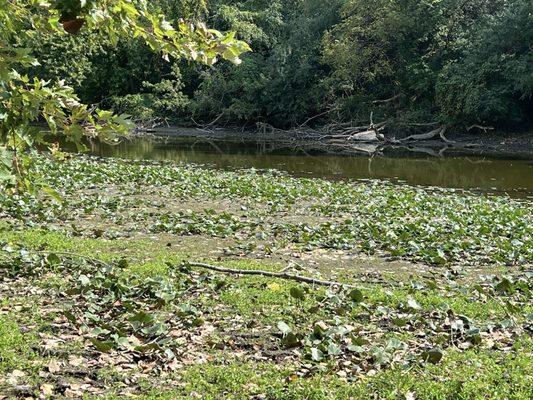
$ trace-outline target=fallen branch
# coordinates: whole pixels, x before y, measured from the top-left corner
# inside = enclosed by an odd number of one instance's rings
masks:
[[[444,134],[446,131],[446,127],[442,127],[441,132],[440,130],[439,135],[444,142],[449,143],[455,143],[455,141],[450,140],[445,137]]]
[[[415,127],[419,127],[434,126],[439,124],[438,120],[433,122],[419,123],[406,123],[402,125],[408,127],[414,126]]]
[[[423,140],[428,140],[437,137],[437,136],[441,138],[444,142],[449,143],[456,143],[446,138],[444,134],[446,132],[446,128],[447,127],[443,126],[426,133],[420,134],[411,135],[405,138],[399,140],[401,141],[416,140],[416,141]]]
[[[486,133],[490,130],[494,130],[495,128],[491,126],[483,126],[476,124],[472,125],[467,128],[467,131],[469,131],[475,128],[481,130],[483,130],[485,134]]]
[[[197,267],[228,274],[247,275],[257,275],[296,281],[306,283],[324,286],[331,286],[351,288],[355,288],[355,286],[338,282],[328,281],[298,275],[294,275],[283,272],[276,272],[260,270],[247,270],[227,268],[212,265],[198,262],[186,262],[183,264],[193,267]]]
[[[200,124],[191,117],[191,121],[196,125],[196,127],[201,129],[206,130],[211,127],[217,122],[224,116],[224,112],[221,112],[216,118],[210,122],[206,124]]]
[[[421,134],[417,134],[411,135],[402,139],[399,140],[401,141],[416,140],[428,140],[440,135],[442,128],[440,127],[438,128],[433,130],[429,132]]]
[[[198,262],[184,262],[185,265],[202,268],[218,272],[230,274],[253,275],[257,275],[277,278],[297,281],[312,284],[324,286],[333,286],[350,288],[354,288],[355,286],[332,281],[328,281],[297,275],[287,274],[285,269],[280,272],[276,272],[260,270],[246,270],[226,268]],[[80,258],[95,264],[99,264],[107,267],[111,267],[109,264],[102,260],[87,256],[63,251],[36,251],[36,253],[45,254],[50,254],[63,255],[72,258]]]
[[[346,138],[347,140],[360,141],[367,141],[374,142],[379,141],[378,135],[376,131],[377,130],[371,129],[373,130],[369,130],[361,132],[355,133]]]

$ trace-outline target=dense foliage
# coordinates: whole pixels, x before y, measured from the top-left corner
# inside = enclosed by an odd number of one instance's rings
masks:
[[[244,57],[245,62],[237,68],[225,63],[204,67],[181,61],[165,63],[151,53],[146,45],[138,40],[122,41],[115,46],[105,42],[93,42],[83,35],[65,40],[46,38],[36,46],[40,56],[48,61],[38,71],[48,77],[65,76],[85,101],[132,113],[142,120],[159,117],[182,123],[209,122],[220,116],[216,123],[253,126],[257,122],[266,122],[279,127],[295,126],[320,113],[327,113],[312,122],[341,121],[367,122],[372,111],[375,119],[392,121],[389,125],[405,129],[415,123],[433,122],[465,128],[475,124],[514,128],[530,124],[533,88],[533,4],[528,0],[382,0],[370,2],[362,0],[257,0],[241,1],[217,0],[209,2],[158,0],[158,4],[172,17],[185,15],[192,19],[203,18],[220,30],[234,30],[255,50]]]

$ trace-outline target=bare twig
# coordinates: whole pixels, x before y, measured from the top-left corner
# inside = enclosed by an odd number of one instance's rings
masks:
[[[446,138],[444,134],[446,131],[446,127],[442,127],[442,128],[439,133],[439,135],[444,142],[449,143],[455,143],[455,141],[450,140]]]
[[[445,138],[444,133],[446,129],[446,127],[440,127],[426,133],[420,134],[411,135],[405,138],[401,139],[401,141],[416,140],[426,140],[431,139],[437,136],[439,136],[446,142],[452,142]]]
[[[400,97],[400,93],[397,94],[389,98],[382,100],[375,100],[371,102],[374,104],[379,104],[391,102],[395,100]]]
[[[279,272],[276,272],[260,270],[246,270],[226,268],[198,262],[186,262],[183,264],[193,267],[197,267],[228,274],[247,275],[258,275],[302,282],[316,285],[354,288],[355,286],[338,282],[329,281],[297,275],[289,274],[283,271]],[[107,267],[111,267],[111,265],[104,261],[92,257],[74,253],[62,251],[35,251],[35,253],[42,254],[48,254],[64,255],[73,258],[80,258],[95,264],[99,264]]]
[[[204,128],[212,126],[217,122],[218,122],[218,121],[224,114],[223,112],[221,113],[212,121],[206,125],[205,124]]]
[[[303,127],[303,126],[307,125],[307,123],[314,119],[327,114],[334,110],[332,109],[330,109],[323,112],[313,116],[304,121],[303,123],[299,125],[299,127]]]
[[[496,129],[495,128],[491,126],[483,126],[475,124],[470,126],[467,129],[467,131],[469,131],[475,128],[478,129],[483,130],[484,133],[487,133],[487,131],[492,130]]]

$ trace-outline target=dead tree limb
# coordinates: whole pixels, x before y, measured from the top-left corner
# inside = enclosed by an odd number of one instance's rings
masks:
[[[224,116],[224,112],[222,112],[213,120],[207,124],[203,126],[203,128],[207,128],[213,126],[217,122]]]
[[[446,126],[443,126],[435,129],[426,133],[420,134],[415,134],[399,140],[402,141],[406,141],[413,140],[417,141],[424,140],[428,140],[437,137],[437,136],[441,138],[444,142],[449,143],[455,143],[455,142],[447,139],[444,134],[446,130]]]
[[[296,281],[316,285],[334,287],[355,288],[354,285],[331,281],[322,280],[314,278],[297,275],[289,274],[285,272],[288,269],[284,269],[280,272],[276,272],[261,270],[247,270],[227,268],[199,262],[185,261],[183,265],[194,267],[197,267],[222,273],[241,275],[257,275],[276,278]],[[112,268],[111,264],[97,258],[75,253],[63,251],[34,251],[34,253],[48,255],[53,254],[66,256],[70,258],[78,258],[89,262],[92,264],[98,264],[110,268]]]
[[[439,135],[444,142],[449,143],[455,143],[455,141],[449,140],[444,136],[444,134],[446,131],[446,127],[442,127],[442,128],[439,133]]]
[[[330,109],[328,110],[313,116],[304,121],[303,123],[299,125],[300,128],[304,126],[308,123],[314,119],[318,118],[319,117],[327,114],[334,110],[332,109]]]
[[[256,275],[290,280],[317,285],[335,287],[355,288],[355,286],[337,282],[323,280],[297,275],[289,274],[285,272],[276,272],[260,270],[247,270],[227,268],[198,262],[185,262],[184,265],[188,266],[201,268],[222,273],[240,275]]]
[[[491,126],[483,126],[475,124],[470,126],[467,129],[467,131],[469,131],[475,128],[481,130],[485,133],[490,130],[494,130],[495,128]]]

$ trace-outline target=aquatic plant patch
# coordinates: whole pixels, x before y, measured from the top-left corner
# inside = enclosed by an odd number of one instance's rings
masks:
[[[435,264],[485,264],[530,265],[533,261],[533,208],[529,200],[517,201],[505,196],[488,196],[453,190],[420,188],[381,182],[335,182],[319,179],[296,178],[274,171],[241,170],[225,171],[169,163],[141,162],[76,156],[64,163],[53,163],[43,157],[36,165],[47,184],[58,189],[63,198],[63,204],[27,195],[9,198],[0,196],[0,215],[25,226],[48,226],[52,221],[57,228],[72,229],[82,235],[88,229],[94,235],[106,236],[106,227],[113,225],[112,237],[129,232],[145,232],[232,237],[252,243],[262,240],[270,240],[282,246],[290,242],[308,249],[323,248],[344,249]],[[242,212],[237,213],[233,210],[179,210],[181,202],[204,201],[226,199],[241,205]]]

